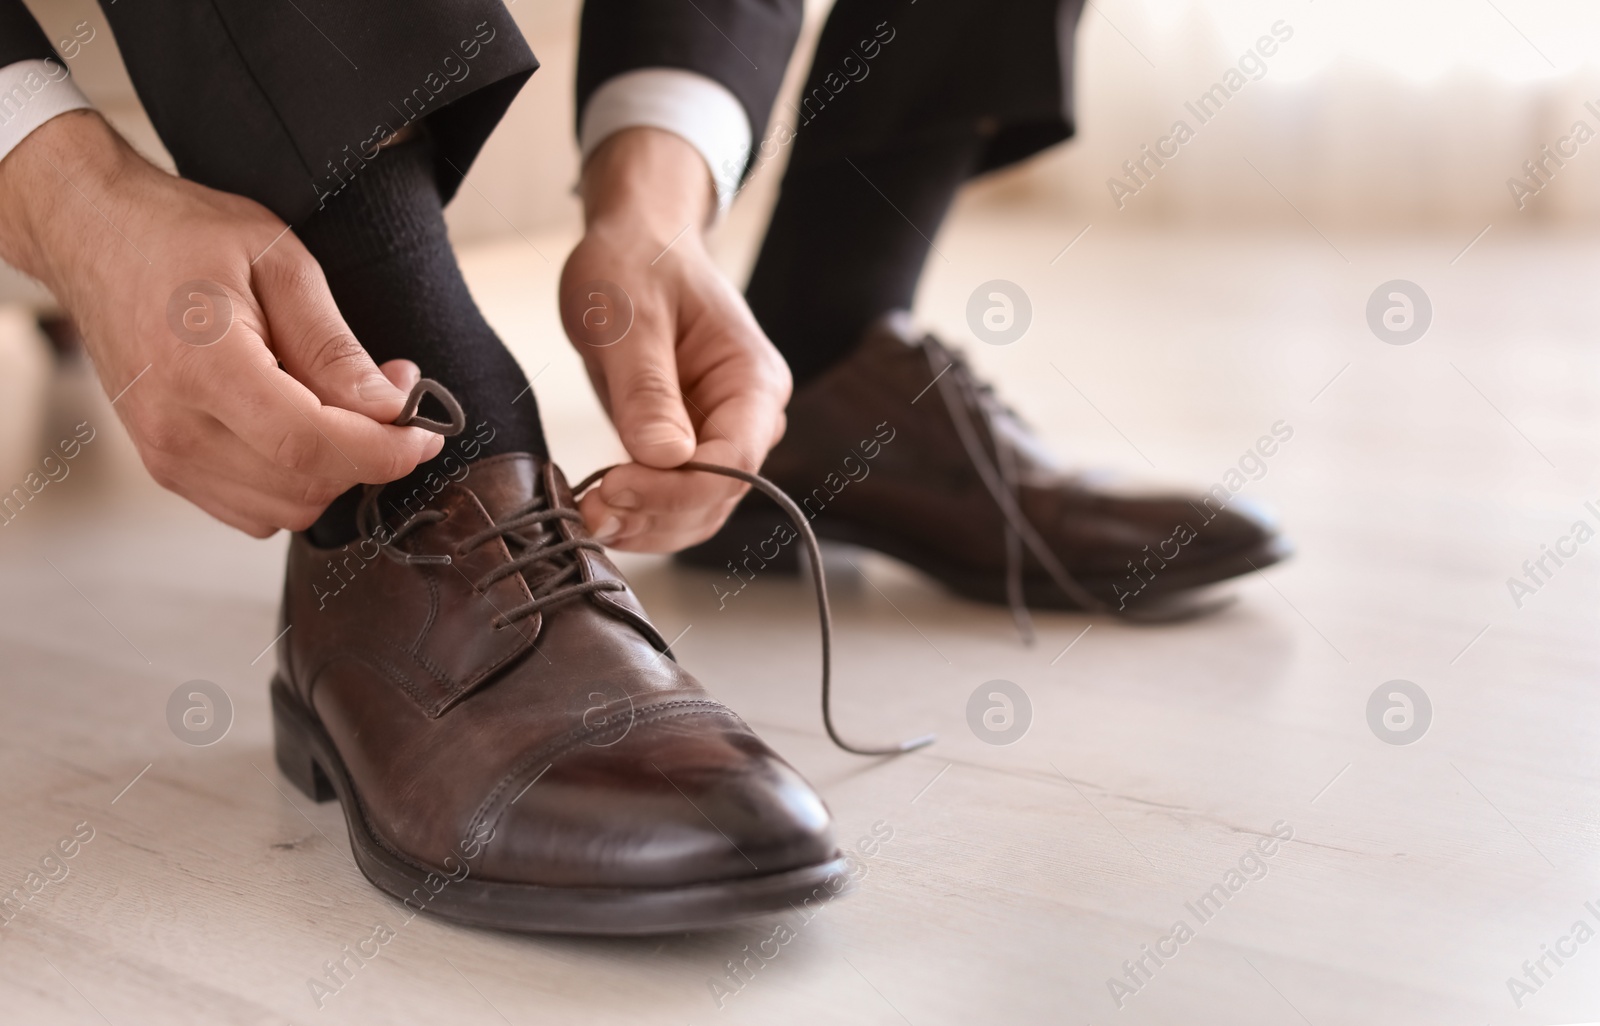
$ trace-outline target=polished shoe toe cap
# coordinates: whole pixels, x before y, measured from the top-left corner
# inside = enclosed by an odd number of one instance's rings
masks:
[[[831,817],[822,800],[800,775],[723,708],[652,715],[646,710],[625,734],[599,733],[545,759],[534,759],[506,787],[508,798],[495,816],[481,871],[490,879],[550,886],[585,887],[676,887],[774,874],[823,863],[838,856]]]

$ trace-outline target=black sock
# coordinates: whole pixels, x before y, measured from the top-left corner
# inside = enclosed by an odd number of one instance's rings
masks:
[[[321,266],[342,316],[376,363],[404,357],[419,365],[423,376],[438,380],[458,398],[467,415],[466,435],[480,440],[491,435],[478,457],[514,451],[548,455],[533,393],[521,368],[484,319],[470,295],[449,242],[434,177],[432,146],[425,137],[384,148],[345,188],[331,198],[296,233]],[[360,488],[336,499],[308,532],[315,543],[325,547],[343,545],[356,537],[354,514]],[[407,492],[456,448],[449,442],[441,454],[392,487]]]
[[[892,310],[909,309],[933,239],[960,185],[973,173],[987,140],[974,127],[971,131],[947,132],[912,140],[895,140],[893,148],[807,160],[803,133],[782,183],[781,193],[747,289],[747,299],[759,323],[788,362],[798,387],[852,351],[871,322]]]

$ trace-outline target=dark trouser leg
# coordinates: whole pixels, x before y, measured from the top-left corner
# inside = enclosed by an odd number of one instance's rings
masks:
[[[383,149],[353,181],[311,217],[297,232],[326,275],[333,297],[355,336],[378,363],[404,357],[418,364],[424,376],[438,380],[461,401],[468,418],[468,433],[481,440],[492,433],[481,454],[528,452],[548,456],[535,400],[523,371],[482,316],[469,293],[447,236],[429,141],[425,136]],[[325,547],[342,544],[354,538],[355,492],[336,501],[310,531],[314,540]],[[425,463],[407,480],[419,482],[434,466]]]
[[[793,151],[776,209],[746,293],[753,311],[802,384],[851,351],[870,322],[892,310],[909,308],[933,239],[960,186],[971,176],[1013,163],[1071,135],[1070,46],[1081,0],[1005,0],[993,4],[914,7],[899,0],[838,0],[823,31],[799,107],[779,111],[776,133],[763,144],[762,156],[793,132]]]
[[[909,309],[932,241],[956,193],[975,168],[984,142],[975,129],[952,128],[917,140],[904,140],[892,148],[838,157],[790,168],[747,290],[747,299],[759,322],[788,362],[797,384],[803,384],[849,352],[872,321],[890,310]]]

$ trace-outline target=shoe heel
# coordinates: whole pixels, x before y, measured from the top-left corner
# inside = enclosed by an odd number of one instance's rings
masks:
[[[334,800],[337,796],[327,776],[313,754],[306,729],[294,710],[286,705],[291,700],[279,692],[286,687],[279,681],[274,681],[272,690],[275,760],[280,771],[302,794],[318,803]]]
[[[738,507],[718,532],[705,542],[676,553],[675,559],[681,563],[710,570],[737,574],[746,579],[755,574],[774,573],[787,576],[798,574],[801,568],[803,542],[799,538],[794,527],[782,510],[762,497],[757,503],[752,496]]]

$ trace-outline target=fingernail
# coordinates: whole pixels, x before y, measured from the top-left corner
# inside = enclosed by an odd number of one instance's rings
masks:
[[[640,497],[632,490],[625,489],[611,496],[604,498],[604,502],[611,507],[627,510],[638,510],[642,505]]]
[[[362,379],[356,386],[357,395],[364,401],[379,401],[391,398],[399,391],[385,376],[376,372]]]
[[[607,516],[598,529],[594,534],[594,539],[603,544],[609,543],[620,534],[622,525],[620,519],[614,516]]]

